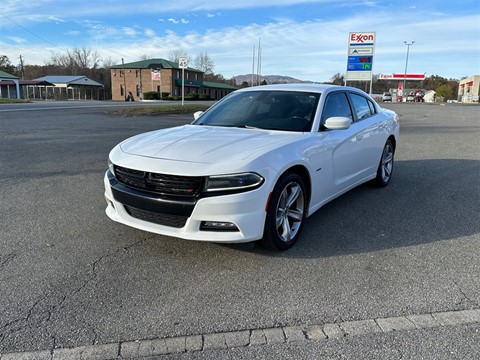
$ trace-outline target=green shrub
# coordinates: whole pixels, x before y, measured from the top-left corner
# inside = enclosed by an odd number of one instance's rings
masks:
[[[185,99],[192,100],[199,100],[199,94],[195,93],[190,93],[185,96]]]
[[[148,92],[143,93],[143,99],[146,100],[160,100],[160,96],[158,92],[152,91]]]
[[[210,100],[210,96],[206,94],[200,94],[199,99],[202,100]]]

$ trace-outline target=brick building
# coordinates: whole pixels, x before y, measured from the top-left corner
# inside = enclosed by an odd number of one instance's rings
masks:
[[[177,63],[162,59],[150,59],[117,65],[111,67],[112,91],[112,100],[124,100],[130,91],[136,99],[143,99],[143,94],[147,92],[157,92],[160,94],[171,96],[181,96],[182,92],[182,70]],[[218,100],[237,88],[223,83],[208,82],[204,82],[204,72],[191,68],[184,69],[184,86],[185,96],[192,93],[208,95],[211,99]]]

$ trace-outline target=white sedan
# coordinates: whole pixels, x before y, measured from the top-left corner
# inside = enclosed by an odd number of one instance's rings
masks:
[[[155,131],[135,136],[120,143],[109,153],[109,167],[104,179],[107,204],[106,213],[112,220],[136,228],[155,233],[192,240],[230,243],[260,240],[263,245],[276,250],[285,250],[291,247],[299,237],[306,218],[328,202],[368,180],[383,188],[390,182],[394,164],[394,154],[399,136],[398,116],[393,112],[382,108],[364,92],[355,88],[316,84],[289,84],[260,86],[238,90],[221,100],[203,113],[196,113],[194,122],[188,125]]]

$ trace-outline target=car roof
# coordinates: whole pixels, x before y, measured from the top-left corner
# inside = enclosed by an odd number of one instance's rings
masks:
[[[356,88],[345,86],[327,84],[319,83],[292,83],[290,84],[281,84],[267,85],[263,85],[252,87],[244,88],[236,91],[244,92],[245,91],[270,91],[274,90],[285,91],[296,91],[309,92],[320,93],[338,90],[349,90],[363,93],[364,92]]]

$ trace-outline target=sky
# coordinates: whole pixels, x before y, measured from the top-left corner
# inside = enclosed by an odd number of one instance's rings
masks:
[[[118,64],[137,61],[143,58],[169,58],[173,51],[183,50],[189,57],[189,66],[197,54],[207,53],[214,63],[214,72],[227,78],[252,73],[254,53],[261,41],[261,74],[290,76],[301,80],[320,82],[329,81],[335,73],[345,74],[347,66],[349,32],[376,32],[376,38],[373,73],[404,73],[408,51],[408,73],[422,73],[458,79],[480,73],[480,0],[439,1],[425,0],[421,1],[345,0],[173,0],[167,1],[79,0],[0,0],[0,55],[7,55],[13,65],[18,65],[20,54],[27,65],[46,65],[54,54],[63,54],[76,48],[96,51],[104,62]],[[409,48],[404,44],[414,42]]]

